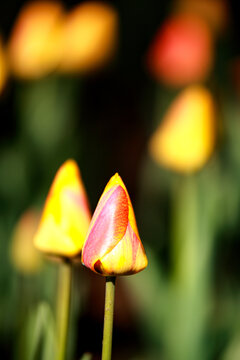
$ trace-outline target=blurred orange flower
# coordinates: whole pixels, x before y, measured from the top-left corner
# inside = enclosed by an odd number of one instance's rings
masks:
[[[166,20],[157,33],[148,53],[148,66],[151,73],[160,81],[169,86],[181,86],[205,79],[209,73],[211,69],[213,61],[213,41],[212,34],[205,22],[198,17],[193,15],[182,15],[173,16]]]
[[[65,257],[74,257],[80,253],[89,227],[91,217],[88,205],[87,197],[77,164],[72,160],[68,160],[61,166],[56,175],[53,182],[48,195],[39,226],[34,238],[34,243],[37,248],[45,253]]]
[[[7,70],[6,55],[3,46],[1,36],[0,39],[0,93],[4,87],[4,86],[6,82],[7,76]]]
[[[187,173],[195,171],[201,168],[207,161],[211,155],[214,149],[216,132],[215,125],[215,110],[212,95],[208,90],[201,86],[191,86],[181,92],[172,104],[164,117],[162,122],[157,129],[150,140],[149,147],[151,155],[155,161],[161,165],[165,166],[177,171]]]
[[[115,275],[125,275],[134,274],[144,269],[147,265],[148,261],[142,244],[139,236],[132,204],[126,188],[122,180],[118,174],[115,174],[108,183],[98,203],[91,222],[87,238],[82,251],[82,260],[83,264],[95,272],[105,276]]]
[[[229,12],[228,5],[226,0],[178,0],[176,3],[177,10],[185,13],[194,14],[199,16],[206,21],[215,33],[219,33],[223,31],[226,27],[229,21]]]
[[[117,13],[111,6],[100,2],[87,2],[79,5],[68,14],[63,25],[63,49],[60,67],[61,71],[72,72],[79,71],[81,72],[95,69],[105,63],[113,55],[116,46],[118,21]]]
[[[61,54],[61,24],[64,13],[61,5],[59,2],[49,1],[36,1],[28,4],[23,7],[16,21],[9,41],[8,52],[9,60],[11,69],[15,75],[24,78],[37,78],[49,73],[55,69],[59,63],[59,59]]]
[[[12,263],[19,272],[27,274],[33,274],[37,272],[40,268],[42,263],[41,258],[39,252],[35,248],[33,244],[33,238],[37,228],[39,222],[40,216],[40,212],[34,209],[28,209],[20,218],[15,227],[13,232],[12,241],[10,249],[10,257]]]

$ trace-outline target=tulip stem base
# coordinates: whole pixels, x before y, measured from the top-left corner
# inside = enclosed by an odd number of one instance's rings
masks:
[[[58,338],[57,349],[57,360],[65,360],[66,356],[67,342],[67,338],[69,323],[70,304],[71,298],[72,271],[72,266],[70,262],[66,260],[61,264],[59,274],[58,294],[57,323]]]
[[[116,277],[106,277],[106,283],[105,300],[104,321],[103,339],[102,348],[102,360],[111,360],[112,344],[113,319],[114,309],[115,286]]]

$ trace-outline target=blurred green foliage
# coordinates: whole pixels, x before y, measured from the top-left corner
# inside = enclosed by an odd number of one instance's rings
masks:
[[[215,66],[206,84],[212,91],[217,102],[218,140],[215,152],[205,168],[188,179],[159,167],[150,159],[146,149],[148,140],[178,91],[167,88],[151,79],[146,70],[145,55],[154,33],[170,11],[166,3],[142,0],[138,2],[114,1],[120,17],[120,43],[115,62],[108,67],[88,76],[62,76],[54,74],[36,81],[24,81],[10,79],[0,99],[2,124],[0,152],[0,358],[27,360],[54,359],[56,294],[58,265],[46,259],[42,269],[38,274],[26,276],[20,273],[10,261],[9,251],[13,229],[21,214],[34,205],[41,208],[56,170],[68,157],[74,157],[79,164],[93,210],[103,189],[111,175],[118,171],[126,184],[134,205],[141,237],[149,259],[149,268],[136,276],[119,279],[120,292],[116,310],[113,349],[113,359],[150,360],[190,360],[207,359],[238,360],[240,356],[240,269],[239,265],[240,173],[240,104],[235,82],[240,80],[231,76],[230,67],[237,48],[235,34],[239,28],[234,27],[234,10],[230,13],[232,22],[216,43]],[[75,270],[68,355],[69,360],[75,358],[89,359],[92,353],[94,359],[99,359],[101,348],[103,301],[103,280],[77,266]],[[10,1],[8,7],[9,25],[4,18],[3,26],[7,35],[20,2]],[[75,2],[66,2],[69,7]],[[235,4],[229,1],[230,8]]]

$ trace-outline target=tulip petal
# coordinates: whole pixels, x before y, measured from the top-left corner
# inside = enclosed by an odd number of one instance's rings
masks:
[[[129,275],[134,274],[144,269],[147,265],[148,261],[143,247],[141,242],[131,228],[130,224],[128,224],[127,230],[125,235],[121,241],[106,255],[95,263],[94,267],[95,271],[103,275],[108,276],[117,274],[120,275]]]
[[[80,253],[90,222],[90,213],[84,188],[83,187],[77,165],[74,161],[70,160],[62,165],[57,174],[48,195],[39,228],[34,239],[35,246],[40,250],[52,254],[66,256],[74,256]]]
[[[99,203],[99,205],[101,201],[103,196],[109,191],[113,191],[114,186],[121,186],[125,192],[128,200],[129,214],[129,221],[133,230],[138,237],[140,238],[139,235],[135,217],[132,204],[127,190],[126,187],[118,173],[116,173],[109,181],[105,188],[103,193],[100,199]]]
[[[105,255],[115,247],[125,234],[128,222],[128,200],[124,189],[120,186],[115,186],[110,190],[106,192],[100,200],[93,217],[86,242],[84,246],[85,251],[83,253],[83,264],[93,269],[94,264],[97,260],[99,258]]]

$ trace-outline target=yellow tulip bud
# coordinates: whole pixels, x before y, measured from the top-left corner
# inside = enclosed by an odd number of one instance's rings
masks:
[[[74,160],[68,160],[59,169],[55,177],[47,198],[40,223],[36,234],[34,238],[34,243],[37,248],[47,254],[68,257],[74,257],[80,253],[87,233],[90,221],[90,213],[85,190],[81,179],[79,170]]]
[[[23,214],[16,225],[13,234],[12,241],[10,249],[10,258],[12,263],[18,271],[27,274],[33,274],[37,272],[40,268],[42,263],[41,258],[39,252],[35,248],[33,244],[33,238],[37,228],[39,221],[40,217],[40,213],[34,209],[30,209]]]
[[[206,163],[213,151],[215,143],[215,115],[213,99],[211,93],[206,89],[200,86],[191,86],[181,92],[172,104],[166,114],[161,123],[151,138],[149,146],[150,153],[155,161],[159,164],[180,172],[187,173],[193,172],[201,168]]]
[[[60,42],[61,26],[62,19],[64,14],[62,6],[58,2],[48,1],[36,1],[25,5],[21,11],[13,29],[8,48],[10,67],[14,74],[19,77],[26,78],[37,78],[47,74],[55,69],[58,65],[61,52],[61,46]]]
[[[78,71],[82,72],[92,70],[102,65],[112,56],[116,46],[117,28],[117,15],[115,10],[111,6],[98,2],[87,2],[79,5],[68,14],[63,25],[62,35],[63,51],[60,66],[61,71],[70,72]]]
[[[144,269],[147,265],[148,261],[142,244],[139,235],[132,205],[126,188],[122,180],[118,174],[115,174],[108,183],[99,201],[90,225],[86,241],[83,248],[82,255],[82,260],[83,264],[95,272],[105,276],[127,275],[134,274]]]

